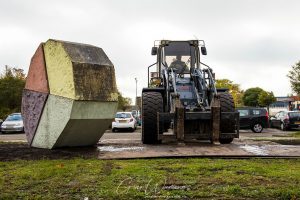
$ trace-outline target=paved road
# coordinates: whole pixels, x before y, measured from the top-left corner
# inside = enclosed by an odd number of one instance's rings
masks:
[[[197,141],[192,143],[182,144],[177,144],[173,143],[169,144],[153,145],[145,145],[141,143],[141,130],[140,128],[134,132],[122,132],[112,133],[109,129],[100,140],[97,148],[99,152],[98,158],[104,159],[119,158],[167,157],[186,156],[221,156],[219,155],[228,156],[300,156],[300,145],[283,145],[277,142],[281,139],[288,140],[291,138],[285,136],[295,131],[287,131],[283,132],[277,129],[266,129],[261,133],[254,133],[248,130],[240,130],[240,139],[235,139],[233,143],[224,145],[216,144],[210,144],[209,142]],[[0,141],[5,142],[26,142],[25,134],[0,134]]]
[[[276,129],[266,129],[261,133],[254,133],[250,130],[240,130],[240,139],[234,139],[233,143],[224,145],[216,144],[211,144],[207,142],[197,142],[185,144],[171,144],[149,145],[145,145],[141,143],[141,135],[140,131],[132,133],[113,133],[107,132],[100,140],[98,148],[101,153],[98,157],[103,159],[120,158],[131,158],[160,157],[195,156],[300,156],[300,145],[283,145],[271,140],[285,139],[289,139],[288,134],[295,132],[295,131],[283,131]]]
[[[118,132],[114,133],[110,131],[112,130],[107,130],[106,132],[100,140],[100,143],[129,143],[133,143],[140,142],[141,140],[141,128],[139,128],[134,132]],[[295,131],[283,131],[276,129],[264,129],[262,133],[254,133],[250,130],[240,130],[240,137],[242,140],[251,138],[270,137],[278,136],[282,136],[286,135]],[[7,142],[26,142],[26,137],[24,133],[11,133],[3,134],[4,133],[0,134],[0,141]]]

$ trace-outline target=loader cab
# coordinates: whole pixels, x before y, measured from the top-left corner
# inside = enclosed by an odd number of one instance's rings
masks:
[[[191,68],[196,67],[196,65],[198,58],[199,51],[197,51],[198,46],[194,46],[193,44],[188,41],[172,41],[164,42],[162,41],[160,47],[159,45],[160,52],[159,50],[160,55],[158,55],[159,67],[161,71],[162,66],[163,67],[167,67],[165,68],[177,70],[177,73],[182,74],[189,74]]]
[[[202,40],[175,41],[165,40],[158,40],[154,42],[154,46],[151,50],[151,55],[157,55],[157,62],[152,65],[148,67],[148,87],[153,87],[150,85],[155,85],[155,87],[161,87],[162,79],[164,75],[163,73],[163,69],[175,69],[181,66],[181,70],[177,70],[176,74],[180,74],[181,77],[190,77],[191,69],[196,68],[200,68],[200,50],[203,56],[207,54],[207,53],[204,41]],[[150,72],[150,67],[154,66],[156,64],[156,73]],[[199,45],[201,47],[199,50]]]

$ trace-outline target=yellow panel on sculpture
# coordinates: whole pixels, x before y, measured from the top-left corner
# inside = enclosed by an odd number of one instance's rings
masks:
[[[73,99],[75,98],[75,94],[73,76],[73,72],[72,63],[70,58],[64,49],[63,45],[61,42],[53,40],[48,40],[44,46],[44,52],[45,56],[48,79],[49,84],[50,94],[56,95]]]

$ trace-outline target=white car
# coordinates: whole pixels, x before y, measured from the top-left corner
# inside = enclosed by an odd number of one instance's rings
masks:
[[[10,115],[6,118],[6,119],[1,125],[1,132],[5,133],[6,132],[24,132],[24,128],[23,121],[21,114],[22,113],[14,113]]]
[[[135,118],[133,117],[131,112],[117,112],[114,121],[112,123],[112,131],[115,132],[116,130],[123,129],[129,129],[133,132],[136,128],[137,126],[137,122]]]

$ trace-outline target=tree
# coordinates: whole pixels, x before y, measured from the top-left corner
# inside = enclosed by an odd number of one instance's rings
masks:
[[[6,70],[5,73],[0,75],[0,118],[2,119],[6,117],[9,114],[13,112],[19,112],[21,111],[21,107],[22,91],[24,89],[25,85],[25,74],[23,73],[23,69],[14,68],[10,68],[6,66]]]
[[[247,89],[244,93],[243,98],[242,97],[245,106],[252,106],[256,107],[260,105],[259,104],[258,100],[260,93],[264,91],[264,90],[258,87],[254,87],[256,88],[251,88]]]
[[[217,79],[216,82],[216,88],[225,88],[229,89],[229,92],[233,97],[235,104],[236,107],[239,107],[243,105],[242,96],[243,98],[243,92],[240,88],[239,84],[235,84],[231,81],[227,79]]]
[[[124,111],[131,105],[132,101],[131,99],[127,97],[123,97],[121,93],[118,91],[118,110],[120,110]]]
[[[260,106],[267,107],[267,109],[269,114],[269,108],[270,104],[274,103],[276,100],[275,96],[274,96],[273,92],[269,92],[263,91],[259,94],[258,98],[258,102]]]
[[[300,94],[300,61],[299,61],[294,65],[293,65],[291,70],[288,72],[287,76],[290,80],[292,90],[298,95]]]

